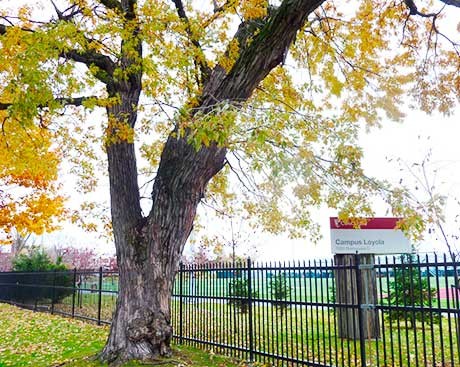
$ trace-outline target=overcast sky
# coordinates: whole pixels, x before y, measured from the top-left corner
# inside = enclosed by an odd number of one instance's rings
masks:
[[[404,177],[404,182],[409,183],[408,174],[400,171],[401,166],[395,161],[399,157],[409,164],[421,162],[429,151],[432,150],[432,159],[427,171],[430,175],[436,168],[438,172],[436,177],[432,175],[439,190],[445,193],[452,202],[455,197],[460,198],[460,107],[453,116],[446,117],[438,114],[428,115],[424,113],[415,111],[409,112],[406,120],[402,123],[384,121],[380,129],[375,128],[368,133],[362,132],[360,141],[364,149],[364,166],[368,174],[379,179],[387,179],[395,183],[399,182],[400,178]],[[323,240],[317,244],[313,244],[307,239],[291,240],[284,236],[259,235],[247,242],[256,247],[256,251],[250,249],[249,253],[261,260],[283,260],[321,258],[331,257],[330,244],[329,217],[337,215],[336,211],[325,209],[318,211],[316,220],[320,223],[322,228]],[[81,232],[74,228],[65,225],[64,231],[53,234],[43,239],[43,243],[55,244],[64,242],[79,246],[94,246],[102,252],[109,252],[114,251],[113,245],[105,243],[92,235]],[[420,252],[442,251],[445,247],[442,241],[437,241],[435,237],[429,236],[420,244]],[[385,216],[386,207],[377,201],[374,208],[377,216]],[[455,205],[449,208],[448,216],[452,218],[460,207]],[[237,251],[242,255],[247,253],[246,245],[242,245]],[[452,232],[457,228],[446,228]]]
[[[432,158],[427,170],[430,175],[434,170],[438,171],[437,176],[431,175],[440,191],[448,197],[452,204],[455,197],[460,198],[460,107],[453,116],[446,117],[438,114],[428,115],[418,111],[409,112],[406,120],[402,123],[397,123],[390,121],[385,121],[380,129],[374,129],[369,133],[363,133],[360,140],[364,150],[364,166],[368,174],[379,179],[387,179],[397,184],[404,176],[404,183],[411,183],[406,171],[400,171],[400,166],[395,160],[399,157],[409,164],[421,162],[431,148]],[[330,257],[330,242],[329,217],[338,214],[330,210],[325,210],[319,213],[322,217],[317,219],[322,224],[323,241],[316,245],[309,244],[308,240],[296,241],[282,240],[282,252],[277,241],[266,245],[266,251],[259,251],[260,257],[264,259],[281,258],[285,260],[318,257]],[[443,251],[445,247],[444,243],[427,234],[426,239],[418,245],[421,252]],[[374,208],[377,216],[385,216],[386,206],[376,202]],[[456,205],[451,205],[447,214],[452,219],[460,208]],[[458,231],[458,228],[447,227],[450,232]]]

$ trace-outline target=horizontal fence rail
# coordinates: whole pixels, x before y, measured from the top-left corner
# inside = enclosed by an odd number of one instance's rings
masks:
[[[460,366],[460,296],[458,263],[448,260],[446,256],[438,257],[408,255],[382,258],[371,255],[337,255],[334,261],[273,262],[265,263],[253,262],[209,264],[180,264],[171,296],[172,323],[176,342],[204,347],[239,358],[266,364],[287,366],[342,367],[375,366],[379,367]],[[81,270],[27,273],[23,272],[0,272],[0,300],[39,311],[45,311],[93,321],[99,324],[110,324],[118,293],[118,272],[99,270]]]

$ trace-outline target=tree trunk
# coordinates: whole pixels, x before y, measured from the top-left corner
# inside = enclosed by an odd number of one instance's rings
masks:
[[[134,145],[126,141],[112,143],[107,146],[110,186],[112,222],[120,277],[119,294],[108,341],[100,356],[101,360],[115,364],[134,359],[147,361],[159,355],[169,355],[172,332],[170,321],[170,297],[175,274],[186,241],[192,229],[197,207],[203,197],[207,182],[222,169],[225,159],[226,149],[213,143],[197,150],[187,142],[187,136],[178,138],[178,131],[174,131],[168,139],[162,153],[152,192],[152,209],[147,217],[143,217],[140,202]],[[240,104],[248,99],[261,80],[265,78],[271,70],[282,62],[290,45],[309,14],[324,0],[285,0],[269,18],[255,22],[243,22],[234,37],[239,41],[240,54],[231,71],[227,73],[221,66],[216,66],[203,85],[198,111],[212,113],[213,108],[220,103]],[[121,100],[119,105],[108,107],[109,120],[115,118],[117,123],[122,122],[134,127],[141,85],[141,72],[121,81],[108,84],[108,94]],[[141,58],[142,50],[139,44],[138,54],[139,58],[129,59],[129,52],[123,62],[127,65]]]
[[[132,359],[148,361],[159,355],[166,356],[170,355],[170,342],[172,335],[172,329],[170,321],[170,297],[176,272],[185,243],[192,229],[197,207],[203,195],[207,182],[223,167],[226,151],[213,146],[196,151],[184,138],[178,139],[170,137],[165,146],[153,190],[152,197],[154,202],[151,213],[145,218],[137,214],[137,209],[126,212],[116,211],[117,203],[112,202],[112,216],[114,221],[121,222],[114,227],[120,276],[117,306],[113,319],[109,339],[100,357],[104,361],[119,363]],[[124,144],[116,144],[108,147],[109,163],[119,154],[126,155],[128,150]],[[127,176],[122,174],[114,181],[126,181]],[[123,197],[131,195],[125,190]],[[118,187],[115,182],[111,186]]]
[[[164,269],[161,263],[167,263],[166,259],[158,258],[153,263],[147,262],[152,266],[142,266],[134,259],[125,258],[120,268],[119,292],[116,309],[112,322],[109,339],[101,355],[104,361],[121,363],[131,359],[147,361],[160,354],[166,356],[170,354],[170,342],[172,335],[172,328],[170,324],[170,307],[169,302],[172,282],[175,273],[174,269]]]

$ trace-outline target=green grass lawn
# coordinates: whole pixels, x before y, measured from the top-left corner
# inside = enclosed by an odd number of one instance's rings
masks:
[[[0,367],[51,367],[55,366],[76,367],[98,367],[103,365],[93,360],[94,356],[103,346],[108,334],[108,327],[100,326],[54,315],[29,311],[5,304],[0,304]],[[162,360],[160,365],[165,367],[180,366],[185,367],[189,366],[208,367],[235,367],[239,364],[230,359],[216,355],[210,351],[205,351],[183,346],[174,346],[174,354],[170,360]],[[131,363],[124,366],[141,366],[141,364]]]
[[[254,303],[253,310],[254,348],[263,353],[282,354],[304,360],[314,361],[332,365],[359,366],[360,343],[352,340],[337,338],[337,314],[326,307],[300,306],[287,308],[282,313],[269,303]],[[410,366],[436,365],[439,361],[443,367],[460,365],[460,344],[457,346],[457,315],[454,311],[441,317],[437,312],[428,313],[424,324],[417,322],[416,328],[409,328],[405,321],[398,322],[394,313],[379,314],[381,335],[380,339],[366,341],[366,352],[368,360],[381,366],[405,367],[408,359],[412,361]],[[234,346],[248,346],[248,314],[243,314],[227,302],[214,302],[207,300],[195,300],[185,299],[181,305],[177,298],[172,300],[172,322],[178,335],[180,330],[180,312],[182,308],[182,330],[185,337]],[[82,296],[82,306],[75,307],[75,314],[95,318],[97,314],[97,294],[85,293]],[[102,319],[108,321],[115,306],[115,295],[102,295]],[[54,306],[56,311],[71,312],[71,297]],[[248,358],[246,353],[216,348],[216,352],[233,355],[241,359]],[[200,345],[192,341],[192,346]],[[429,315],[433,317],[432,324]]]
[[[109,327],[99,327],[94,324],[47,314],[24,310],[0,303],[0,367],[39,367],[62,366],[71,367],[90,366],[103,366],[90,359],[103,347]],[[335,314],[321,308],[317,309],[300,307],[276,311],[269,304],[253,306],[255,338],[254,345],[256,350],[293,356],[302,359],[334,365],[359,367],[360,344],[353,341],[336,338]],[[366,341],[366,355],[370,366],[436,366],[451,367],[460,365],[460,356],[457,350],[457,339],[449,339],[448,333],[455,334],[456,323],[454,317],[444,317],[432,326],[417,323],[415,329],[408,329],[404,322],[386,323],[380,339]],[[247,345],[248,315],[239,313],[232,305],[200,302],[184,304],[184,336],[232,345]],[[201,350],[182,345],[174,347],[174,355],[170,361],[161,361],[161,366],[204,366],[209,367],[238,366],[232,361],[215,353],[231,353],[239,359],[245,359],[245,355],[218,348]],[[177,324],[178,313],[173,311],[173,324]],[[173,310],[177,311],[178,303],[173,301]],[[138,364],[128,364],[125,366],[138,366]]]
[[[324,307],[294,307],[278,310],[269,304],[255,304],[252,310],[254,337],[254,348],[261,352],[288,356],[307,361],[334,366],[361,367],[360,358],[361,346],[359,340],[345,339],[338,337],[338,314]],[[423,323],[417,321],[414,329],[404,320],[398,321],[393,311],[391,315],[378,313],[381,337],[376,340],[365,340],[364,344],[368,366],[403,367],[433,366],[446,367],[460,366],[460,351],[456,336],[457,320],[454,314],[440,316],[435,313]],[[183,316],[182,320],[184,337],[192,338],[230,345],[248,346],[249,322],[248,313],[244,314],[227,303],[200,302],[182,304]],[[180,302],[172,302],[173,325],[178,332]],[[282,366],[295,366],[296,364],[283,363]]]

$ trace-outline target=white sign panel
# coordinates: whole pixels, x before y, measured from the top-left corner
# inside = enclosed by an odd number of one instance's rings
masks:
[[[370,218],[366,224],[357,229],[351,225],[346,225],[339,222],[337,218],[330,218],[331,230],[331,239],[332,253],[337,254],[389,254],[410,253],[412,249],[409,240],[400,229],[395,229],[399,218]]]

